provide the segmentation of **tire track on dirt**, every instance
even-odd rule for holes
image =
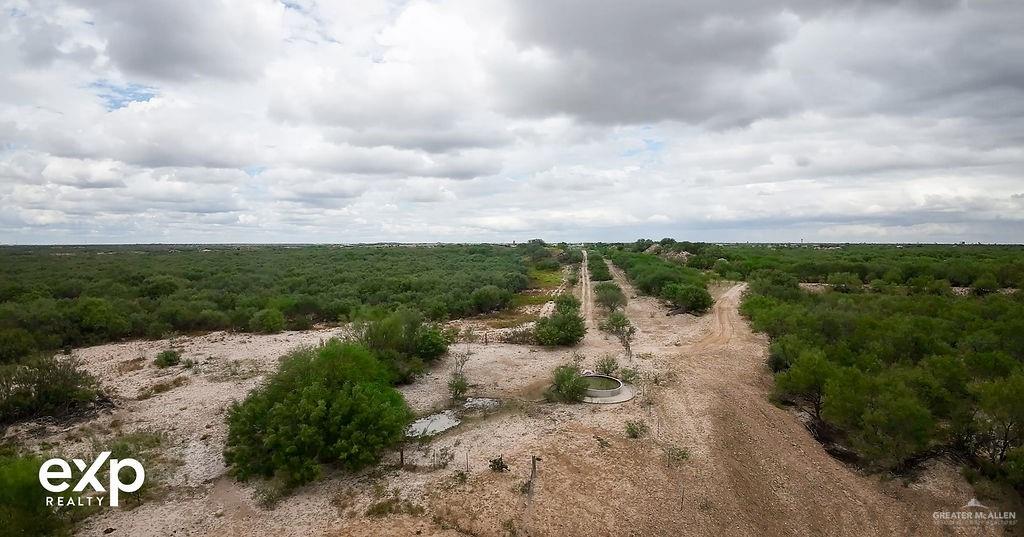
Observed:
[[[586,249],[583,249],[583,259],[580,270],[581,286],[581,293],[582,313],[584,317],[588,331],[596,328],[593,310],[593,301],[591,283],[588,265],[588,257]]]
[[[700,513],[691,526],[679,528],[678,535],[724,534],[729,535],[948,535],[957,533],[933,523],[931,513],[955,508],[967,498],[949,497],[861,474],[830,457],[791,412],[771,404],[772,379],[764,364],[768,338],[752,332],[738,308],[747,284],[739,282],[720,293],[711,312],[700,319],[687,315],[666,316],[667,310],[656,298],[633,297],[625,310],[639,330],[637,344],[663,355],[663,364],[676,379],[661,389],[654,408],[662,429],[660,440],[688,448],[691,454],[681,508]],[[612,276],[628,296],[636,294],[623,273],[613,266]],[[678,338],[679,334],[704,333],[694,338]],[[680,345],[672,343],[681,339],[692,342]]]

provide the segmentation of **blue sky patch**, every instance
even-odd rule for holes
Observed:
[[[90,84],[90,88],[103,100],[108,111],[116,110],[127,106],[133,102],[143,102],[148,101],[159,94],[155,88],[132,83],[120,84],[107,80],[98,80]]]

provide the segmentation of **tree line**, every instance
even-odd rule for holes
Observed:
[[[513,294],[528,286],[531,253],[520,248],[484,245],[423,247],[240,246],[234,247],[9,247],[0,249],[0,363],[17,360],[35,351],[96,344],[128,337],[158,338],[172,332],[187,333],[225,329],[260,332],[307,328],[318,322],[336,322],[359,317],[368,307],[389,311],[405,306],[415,309],[431,320],[455,318],[507,307]],[[547,250],[538,262],[559,265]]]
[[[798,276],[784,270],[759,270],[750,275],[750,291],[741,307],[755,329],[771,336],[769,364],[775,374],[778,397],[801,404],[869,467],[902,470],[921,458],[938,453],[952,453],[986,476],[1024,488],[1024,293],[960,297],[947,295],[837,292],[809,293],[798,288]]]
[[[713,304],[713,300],[706,288],[706,277],[702,272],[662,258],[652,254],[640,253],[627,249],[613,248],[605,252],[615,265],[622,269],[636,288],[644,293],[662,298],[671,303],[678,311],[698,314],[707,311]]]

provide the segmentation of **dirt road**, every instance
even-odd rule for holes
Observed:
[[[592,283],[590,280],[588,265],[588,255],[586,249],[583,249],[583,261],[581,265],[579,280],[581,290],[581,294],[580,298],[582,311],[581,312],[585,320],[588,331],[597,329],[594,318],[594,303],[592,293]]]
[[[408,444],[402,469],[394,452],[379,467],[357,475],[333,472],[270,507],[259,505],[259,483],[239,483],[227,475],[221,455],[226,434],[225,409],[277,367],[277,357],[298,344],[313,344],[342,331],[296,332],[275,335],[215,334],[172,341],[120,343],[75,350],[76,356],[112,390],[118,410],[68,428],[29,424],[12,432],[28,444],[87,449],[93,440],[107,441],[124,432],[155,429],[165,434],[165,458],[172,462],[162,469],[163,493],[138,507],[104,511],[88,518],[75,533],[88,536],[229,535],[471,535],[594,536],[757,535],[957,535],[933,523],[933,511],[960,509],[973,492],[952,466],[936,462],[911,483],[863,475],[831,458],[789,411],[770,404],[771,379],[764,365],[767,338],[753,333],[738,311],[744,284],[713,287],[714,309],[704,316],[666,315],[668,309],[655,298],[639,295],[615,266],[611,274],[630,299],[624,311],[638,328],[633,361],[620,364],[639,370],[646,379],[637,399],[618,405],[569,405],[537,402],[550,382],[551,370],[577,352],[586,356],[585,367],[610,354],[625,360],[618,342],[595,328],[603,310],[595,306],[585,260],[575,292],[581,298],[589,332],[577,349],[553,349],[503,343],[459,344],[458,350],[472,352],[465,369],[473,395],[499,398],[505,403],[499,412],[472,418],[430,441]],[[421,379],[401,389],[411,407],[421,415],[451,405],[446,386],[451,363],[443,360]],[[198,364],[187,370],[157,368],[151,364],[156,353],[172,344]],[[136,397],[143,390],[173,377],[185,377],[185,384],[147,398]],[[625,424],[642,421],[651,431],[637,439],[626,438]],[[491,472],[488,461],[500,454],[510,467],[508,472]],[[526,486],[533,456],[541,457],[532,489]],[[371,506],[390,505],[382,517],[368,517]]]
[[[640,329],[642,347],[668,355],[667,369],[675,374],[676,381],[660,394],[655,412],[662,441],[689,446],[693,457],[680,486],[679,511],[664,513],[678,525],[659,524],[657,532],[664,534],[697,535],[913,535],[944,534],[933,522],[932,511],[957,509],[971,497],[971,489],[950,467],[936,466],[929,477],[943,488],[924,491],[922,485],[905,487],[899,482],[861,475],[829,456],[790,412],[770,404],[771,379],[764,366],[766,339],[752,332],[737,310],[746,284],[734,284],[720,293],[711,312],[698,321],[686,316],[665,317],[665,308],[650,298],[633,298],[626,311]],[[616,281],[628,295],[636,295],[620,270],[612,269]],[[677,336],[683,339],[675,349],[664,345]]]

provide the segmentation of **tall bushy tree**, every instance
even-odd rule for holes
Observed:
[[[784,393],[795,396],[807,401],[811,406],[816,418],[820,419],[824,398],[826,384],[835,372],[835,366],[829,362],[822,351],[818,349],[803,350],[787,370],[777,376],[776,381],[778,390]]]
[[[1024,445],[1024,373],[1017,371],[1008,377],[975,383],[970,388],[971,393],[977,398],[979,411],[976,415],[976,421],[979,433],[979,442],[981,449],[992,463],[998,464],[1004,462],[1009,452]]]
[[[234,475],[243,480],[252,476],[279,477],[290,486],[305,483],[319,477],[322,464],[333,464],[352,470],[376,463],[382,451],[400,441],[412,416],[401,394],[388,384],[389,372],[368,350],[359,345],[332,340],[321,348],[295,351],[283,361],[281,369],[239,403],[232,406],[228,416],[229,430],[225,458]]]
[[[713,305],[714,301],[705,288],[694,285],[676,283],[666,284],[661,295],[668,300],[676,307],[690,313],[702,313],[706,311]]]

